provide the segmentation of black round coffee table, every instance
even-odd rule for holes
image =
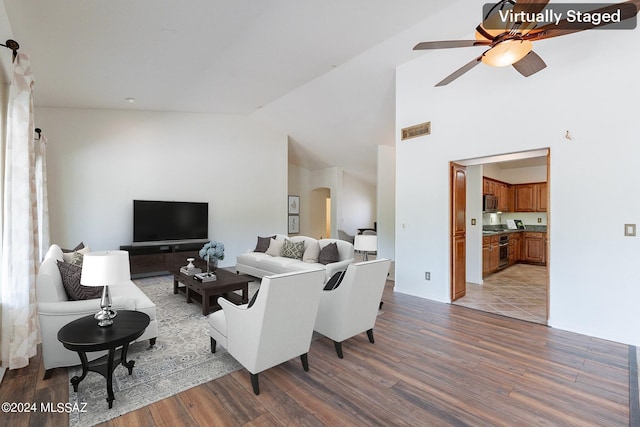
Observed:
[[[82,375],[73,377],[70,381],[74,388],[74,392],[78,392],[78,385],[86,376],[89,371],[98,372],[106,378],[108,395],[107,400],[110,409],[112,406],[114,395],[112,385],[112,375],[115,368],[121,364],[126,367],[131,376],[135,361],[126,361],[127,352],[129,344],[143,334],[150,322],[149,316],[142,312],[126,310],[121,310],[113,320],[113,325],[105,327],[98,326],[98,322],[93,315],[86,316],[69,323],[59,330],[57,337],[64,347],[78,353],[82,366]],[[107,350],[109,354],[88,363],[86,353]],[[119,360],[114,360],[117,348],[122,346]]]

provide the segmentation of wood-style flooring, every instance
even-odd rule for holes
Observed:
[[[344,359],[337,358],[332,342],[325,338],[313,341],[309,355],[310,371],[304,372],[297,358],[260,374],[261,395],[254,396],[247,370],[238,371],[107,422],[104,426],[287,426],[295,425],[366,426],[468,425],[483,426],[573,425],[578,426],[626,426],[630,424],[629,346],[555,329],[542,325],[392,292],[393,282],[389,281],[385,290],[383,312],[377,319],[374,344],[369,343],[364,333],[343,343]],[[37,356],[29,367],[7,372],[0,388],[0,401],[19,402],[68,402],[67,369],[57,369],[51,379],[42,381],[43,369]],[[0,424],[9,426],[60,426],[69,423],[66,414],[3,414]],[[116,394],[115,406],[121,397]]]

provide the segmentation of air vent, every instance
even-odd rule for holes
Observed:
[[[428,135],[431,133],[431,123],[429,122],[419,124],[402,129],[401,138],[403,141],[409,139],[421,136]]]

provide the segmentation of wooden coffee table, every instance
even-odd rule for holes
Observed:
[[[173,290],[174,294],[181,292],[185,293],[187,303],[191,303],[193,299],[202,304],[202,311],[203,315],[207,315],[211,312],[220,308],[215,302],[218,297],[223,296],[227,299],[236,304],[244,304],[248,303],[248,283],[254,279],[249,276],[237,274],[223,269],[216,269],[217,281],[201,282],[195,279],[194,276],[189,276],[178,271],[172,272],[174,277],[174,286]],[[241,297],[233,292],[237,290],[243,291]]]

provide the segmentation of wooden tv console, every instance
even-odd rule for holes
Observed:
[[[119,249],[128,251],[130,256],[130,266],[132,275],[143,275],[166,274],[171,271],[176,271],[187,264],[186,258],[192,258],[199,259],[199,251],[207,241],[202,242],[188,243],[171,243],[140,245],[122,245]]]

